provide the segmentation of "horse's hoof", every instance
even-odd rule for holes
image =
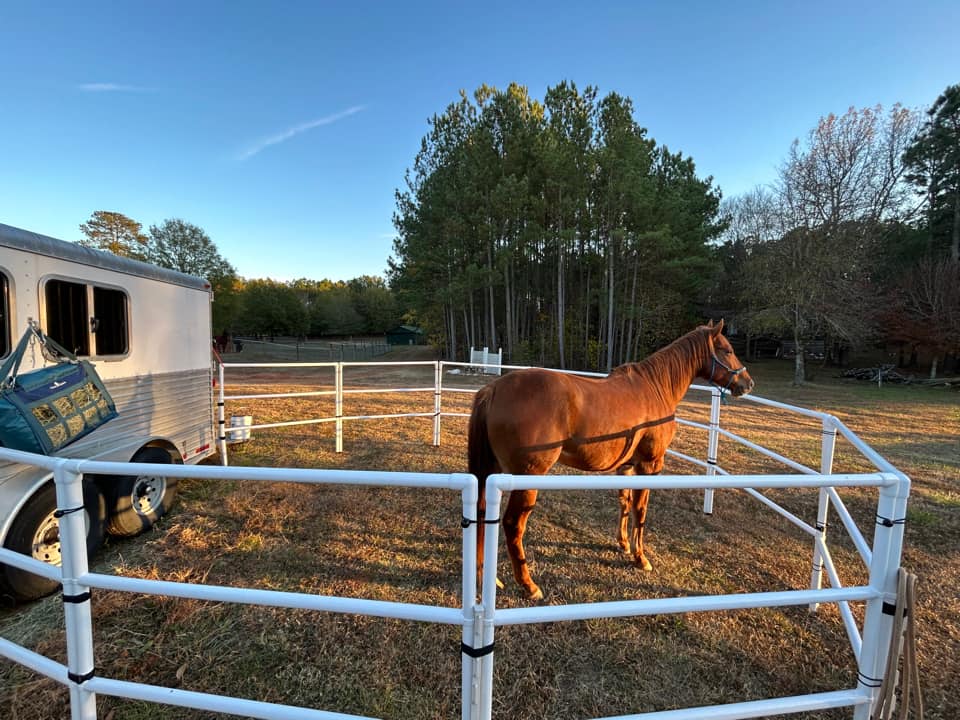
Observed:
[[[652,570],[652,566],[650,562],[645,558],[636,558],[634,561],[634,566],[638,568],[648,572]]]
[[[533,601],[538,601],[543,600],[544,596],[542,591],[539,587],[535,586],[532,591],[528,591],[528,600]]]
[[[496,586],[499,590],[503,590],[505,587],[504,583],[502,581],[498,576],[496,579]]]

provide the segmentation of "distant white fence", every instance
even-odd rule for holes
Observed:
[[[502,358],[502,347],[495,353],[490,352],[488,347],[485,347],[481,350],[470,347],[470,366],[473,371],[489,375],[501,376]]]
[[[720,428],[720,391],[697,385],[693,389],[712,393],[709,425],[680,421],[708,432],[706,459],[673,454],[704,468],[707,474],[692,476],[490,476],[486,485],[486,521],[498,522],[502,495],[514,489],[536,488],[541,490],[647,488],[653,489],[706,488],[708,497],[717,488],[740,488],[782,516],[813,540],[813,570],[809,589],[502,609],[496,607],[498,532],[486,532],[482,599],[477,601],[476,546],[477,480],[471,475],[181,466],[137,466],[137,472],[155,472],[177,477],[231,480],[444,488],[460,493],[465,527],[462,538],[461,606],[445,607],[128,578],[88,572],[82,513],[65,513],[61,519],[62,569],[1,549],[0,561],[63,582],[68,662],[64,665],[0,638],[0,654],[70,687],[72,720],[96,719],[95,693],[259,718],[329,720],[357,717],[330,711],[299,708],[99,677],[95,672],[89,592],[90,588],[384,617],[461,626],[462,632],[461,719],[489,720],[492,710],[495,629],[508,625],[689,612],[799,605],[837,604],[857,663],[858,681],[855,687],[813,694],[624,716],[615,720],[728,720],[852,706],[855,720],[868,720],[885,669],[894,618],[887,610],[896,602],[897,572],[901,556],[909,481],[833,416],[750,396],[746,399],[771,407],[821,420],[821,468],[812,469]],[[128,464],[60,459],[0,449],[0,459],[44,467],[54,474],[59,508],[67,510],[82,506],[82,473],[130,475]],[[832,505],[869,571],[868,584],[844,588],[826,542],[827,513]],[[787,465],[794,472],[780,475],[730,475],[719,462],[717,452],[720,435]],[[878,487],[879,493],[871,547],[836,492],[836,487]],[[764,488],[820,488],[815,524],[809,524],[763,494]],[[876,467],[876,473],[833,474],[835,444],[838,433]],[[342,416],[343,368],[341,362],[334,367],[336,390],[267,396],[282,397],[334,393],[339,415],[310,422],[370,419]],[[380,416],[389,417],[433,415],[439,429],[442,366],[435,364],[435,412]],[[863,625],[858,625],[848,603],[866,602]],[[827,572],[831,587],[821,590],[821,571]],[[221,421],[226,396],[221,368]],[[424,388],[400,388],[378,392],[420,391]],[[227,451],[221,423],[221,452]],[[252,427],[303,424],[299,421]]]

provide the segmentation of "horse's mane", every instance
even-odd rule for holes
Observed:
[[[619,366],[612,371],[611,375],[619,373],[636,375],[648,382],[654,387],[661,388],[661,393],[666,395],[665,390],[679,396],[687,390],[686,384],[694,372],[704,365],[708,355],[707,333],[710,329],[705,326],[699,326],[640,361]]]

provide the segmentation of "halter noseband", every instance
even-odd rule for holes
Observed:
[[[745,365],[735,370],[724,363],[717,357],[715,352],[711,352],[711,359],[712,361],[710,375],[708,381],[711,385],[721,390],[721,399],[729,389],[739,374],[746,370]],[[729,372],[729,377],[725,386],[721,387],[718,383],[714,382],[714,373],[718,365]]]

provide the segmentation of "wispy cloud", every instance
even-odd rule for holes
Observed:
[[[365,109],[365,106],[353,106],[343,111],[292,127],[280,133],[258,141],[238,155],[239,161],[244,161],[256,155],[268,147],[282,143],[298,135],[315,128],[331,124]]]
[[[151,88],[114,83],[83,83],[76,86],[80,90],[86,92],[149,92]]]

